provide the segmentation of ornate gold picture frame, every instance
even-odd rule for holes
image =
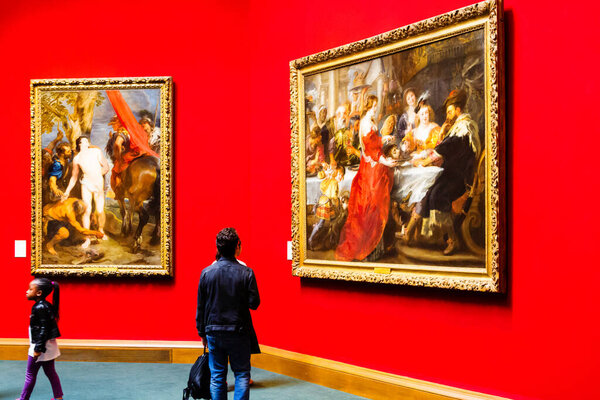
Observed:
[[[294,276],[494,292],[505,292],[504,119],[503,42],[503,9],[500,1],[485,1],[363,40],[292,61],[290,65],[292,168],[292,268]]]
[[[172,145],[172,77],[142,77],[138,78],[111,78],[32,80],[30,88],[31,118],[31,179],[32,201],[31,273],[38,275],[95,276],[172,276],[172,199],[171,195]]]

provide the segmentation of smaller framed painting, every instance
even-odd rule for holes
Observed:
[[[97,276],[172,276],[171,185],[171,149],[172,81],[170,77],[63,79],[31,80],[31,169],[32,211],[31,272],[36,275]]]

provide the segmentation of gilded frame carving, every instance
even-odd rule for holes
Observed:
[[[432,287],[489,292],[505,292],[506,284],[504,173],[505,169],[504,126],[504,63],[503,40],[503,9],[501,1],[490,0],[478,3],[384,33],[373,37],[291,61],[290,65],[292,210],[292,275],[301,277]],[[307,246],[307,180],[305,159],[307,131],[305,82],[313,75],[335,70],[446,39],[478,29],[483,31],[484,44],[485,160],[484,164],[485,180],[483,199],[485,203],[484,228],[484,260],[480,268],[465,268],[458,266],[436,265],[422,265],[417,262],[401,264],[309,258]]]
[[[31,273],[37,275],[68,276],[127,277],[173,276],[172,235],[172,77],[129,77],[122,78],[58,79],[31,80],[30,89],[31,159]],[[43,210],[42,199],[43,195],[42,168],[42,125],[41,120],[43,103],[42,98],[44,94],[63,92],[102,91],[106,90],[123,91],[152,91],[156,94],[153,127],[160,127],[157,153],[160,157],[159,185],[160,189],[160,227],[157,231],[161,237],[153,256],[153,260],[160,260],[151,264],[130,263],[120,264],[90,260],[86,261],[85,256],[77,262],[69,263],[44,263],[44,257],[48,255],[44,247],[45,241],[43,227]],[[133,233],[137,226],[137,220],[133,219]]]

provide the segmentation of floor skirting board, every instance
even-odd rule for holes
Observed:
[[[262,369],[371,399],[444,400],[506,400],[506,398],[494,396],[430,382],[396,375],[343,363],[261,345],[262,354],[252,355],[252,365]],[[175,341],[79,340],[59,339],[59,346],[62,354],[59,360],[66,361],[163,363],[193,363],[202,352],[202,342]],[[27,360],[28,339],[0,339],[0,360]]]

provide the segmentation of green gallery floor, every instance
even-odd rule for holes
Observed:
[[[191,364],[106,363],[76,362],[62,362],[58,361],[55,367],[61,379],[65,400],[176,400],[182,399],[182,391],[186,384]],[[296,400],[361,399],[363,398],[267,371],[253,368],[252,375],[255,384],[251,389],[250,397],[254,400]],[[23,386],[27,361],[0,361],[0,399],[14,400],[18,398]],[[48,400],[52,398],[52,392],[48,380],[41,369],[37,381],[31,400]],[[229,371],[228,381],[230,389],[228,399],[233,399],[233,374]]]

